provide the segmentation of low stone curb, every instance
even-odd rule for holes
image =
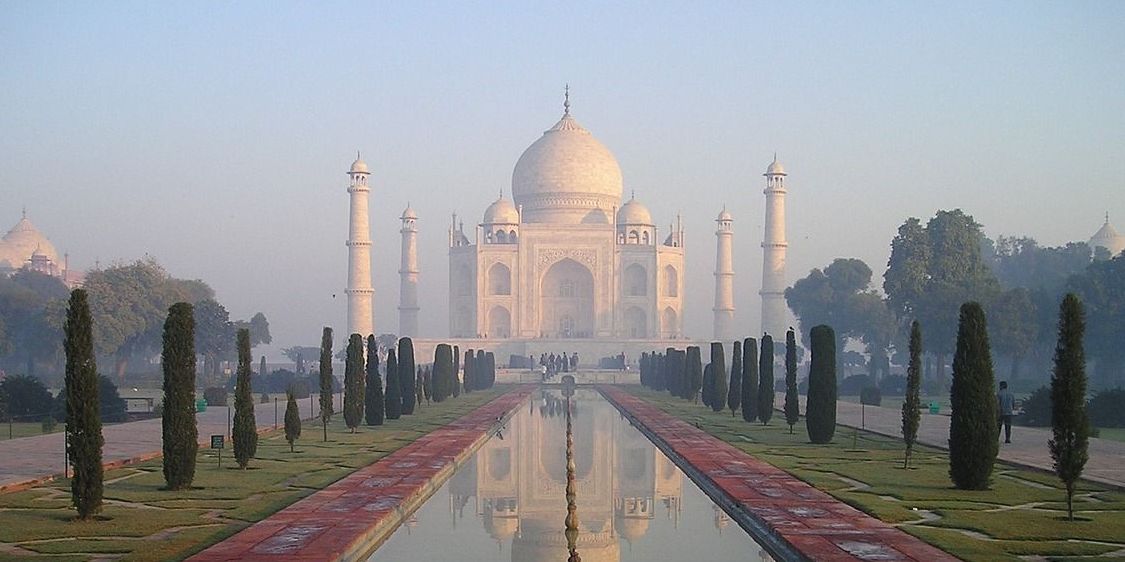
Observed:
[[[363,560],[396,529],[406,516],[433,494],[527,399],[531,392],[531,387],[522,387],[504,394],[447,425],[425,435],[374,463],[347,476],[188,559],[194,562],[283,560],[301,562],[346,561]]]
[[[957,558],[850,506],[773,466],[757,459],[645,401],[615,387],[599,386],[598,390],[671,459],[702,489],[779,560],[843,561],[876,560],[931,562],[954,562]]]

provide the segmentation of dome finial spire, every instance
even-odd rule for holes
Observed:
[[[564,87],[564,115],[569,115],[570,104],[569,99],[569,85],[567,82]]]

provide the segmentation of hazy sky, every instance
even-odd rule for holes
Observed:
[[[423,335],[447,335],[447,225],[454,210],[474,225],[501,188],[509,194],[512,169],[521,152],[560,117],[563,83],[571,83],[573,114],[617,155],[629,190],[651,208],[663,236],[676,211],[684,212],[689,272],[685,321],[689,336],[710,337],[714,258],[714,218],[725,203],[735,216],[737,320],[757,329],[764,203],[762,173],[776,149],[789,174],[789,282],[837,257],[860,257],[873,268],[880,285],[892,236],[906,216],[930,217],[939,208],[962,207],[990,234],[1026,234],[1052,245],[1089,238],[1107,210],[1125,228],[1125,2],[538,3],[286,3],[0,2],[0,229],[17,222],[21,208],[79,268],[154,255],[174,276],[206,279],[237,318],[265,311],[278,345],[317,345],[321,325],[345,326],[347,170],[358,148],[373,171],[372,209],[377,331],[397,331],[398,216],[410,200],[419,214]]]

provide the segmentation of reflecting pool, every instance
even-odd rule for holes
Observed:
[[[456,473],[370,556],[369,561],[440,560],[538,562],[567,560],[568,554],[564,532],[566,473],[565,401],[559,391],[537,391],[529,402]],[[595,390],[579,388],[571,399],[579,531],[576,548],[583,562],[681,560],[772,560],[760,546],[719,508],[672,462]]]

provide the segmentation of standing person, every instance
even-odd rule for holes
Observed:
[[[997,395],[999,417],[998,424],[998,434],[1002,428],[1005,438],[1004,443],[1011,443],[1011,429],[1014,404],[1014,396],[1008,389],[1008,385],[1006,381],[999,382],[999,391]]]

